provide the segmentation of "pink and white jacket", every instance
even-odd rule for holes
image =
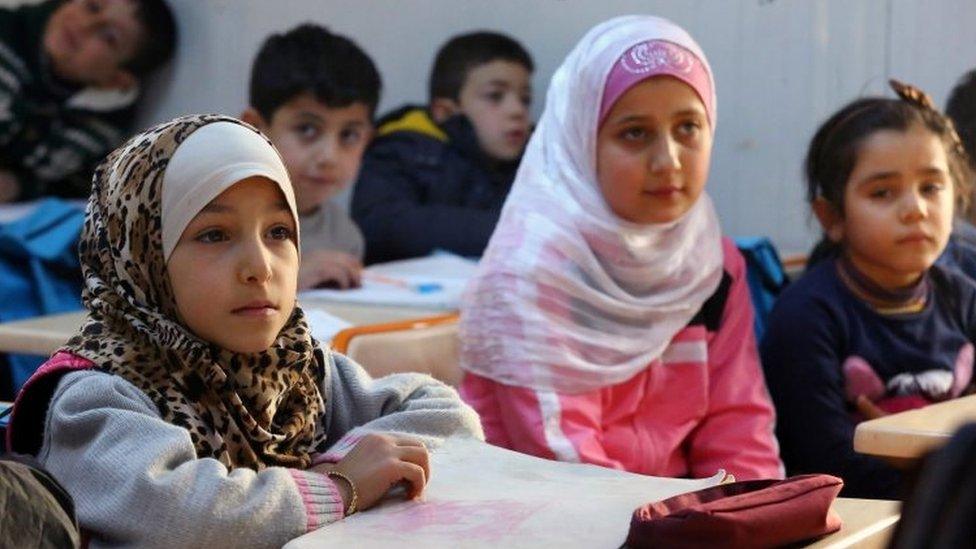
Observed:
[[[783,471],[774,434],[774,411],[763,380],[753,332],[753,314],[745,276],[745,262],[732,242],[723,238],[724,276],[718,290],[705,304],[697,317],[675,335],[661,357],[625,382],[580,394],[564,394],[505,385],[467,371],[461,385],[461,396],[479,412],[488,441],[499,446],[542,457],[564,461],[589,463],[650,475],[676,477],[705,477],[723,469],[740,480],[783,477]]]

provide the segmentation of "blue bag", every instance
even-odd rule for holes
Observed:
[[[761,340],[766,329],[768,316],[776,299],[790,282],[777,252],[771,241],[765,237],[743,237],[735,239],[736,246],[745,258],[747,269],[747,280],[754,311],[754,329],[757,342]]]
[[[82,282],[77,246],[84,219],[84,212],[78,204],[52,198],[41,201],[29,215],[0,227],[0,323],[45,315],[80,310]],[[2,385],[6,385],[15,392],[47,357],[8,354],[9,376]]]

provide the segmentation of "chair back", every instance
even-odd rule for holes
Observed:
[[[433,317],[379,324],[352,327],[338,333],[333,340],[333,349],[346,355],[361,365],[374,377],[381,377],[393,373],[416,372],[429,374],[435,378],[456,387],[462,376],[459,357],[458,314],[450,314]]]

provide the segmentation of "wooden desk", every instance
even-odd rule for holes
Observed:
[[[0,323],[0,352],[20,353],[46,356],[51,354],[62,344],[78,330],[84,317],[84,313],[77,312],[63,314],[43,316],[15,322]]]
[[[78,330],[84,318],[84,312],[44,316],[15,322],[0,323],[0,352],[20,353],[46,356],[52,353]],[[309,309],[318,308],[349,322],[354,325],[369,324],[429,316],[443,313],[435,310],[378,306],[330,304],[311,301],[302,305]]]
[[[916,459],[945,444],[952,435],[959,427],[968,422],[976,421],[976,395],[964,397],[860,423],[856,428],[854,439],[854,449],[861,453],[888,457]]]
[[[306,549],[353,546],[362,549],[413,546],[429,548],[454,547],[497,549],[548,547],[572,548],[617,547],[627,538],[632,511],[642,504],[718,484],[723,475],[697,480],[658,478],[594,466],[545,460],[466,439],[451,439],[431,454],[431,480],[420,502],[392,498],[374,508],[305,534],[287,544],[284,549]],[[900,504],[895,501],[838,499],[833,506],[845,523],[839,532],[818,541],[813,547],[882,547],[899,517]]]
[[[843,523],[841,530],[816,542],[808,547],[815,548],[828,548],[837,549],[855,546],[859,549],[880,549],[886,547],[900,516],[901,503],[897,501],[843,498],[838,498],[832,508],[841,516]]]
[[[618,547],[626,539],[632,511],[644,503],[719,484],[724,472],[707,479],[690,480],[651,477],[590,465],[552,461],[518,453],[466,438],[452,438],[430,455],[431,478],[421,501],[405,501],[401,498],[390,498],[378,506],[308,533],[287,543],[283,549],[316,549],[320,547],[355,547],[359,549],[403,547],[487,549],[509,549],[547,547],[573,548]]]

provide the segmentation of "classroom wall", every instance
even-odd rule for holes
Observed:
[[[250,60],[266,35],[311,20],[353,37],[376,61],[385,82],[380,112],[407,102],[424,102],[428,67],[437,46],[452,34],[480,28],[503,30],[523,42],[536,58],[534,117],[542,111],[547,82],[567,51],[589,27],[607,18],[628,13],[655,13],[684,25],[701,44],[716,74],[718,98],[718,125],[708,191],[715,200],[725,231],[732,235],[770,235],[784,253],[805,252],[817,236],[803,202],[801,164],[807,142],[819,122],[844,103],[859,95],[885,92],[885,80],[891,76],[922,86],[942,105],[957,76],[976,65],[976,3],[972,0],[563,0],[170,0],[176,11],[183,36],[175,65],[155,79],[141,120],[144,125],[189,112],[214,111],[237,115],[244,105]]]

